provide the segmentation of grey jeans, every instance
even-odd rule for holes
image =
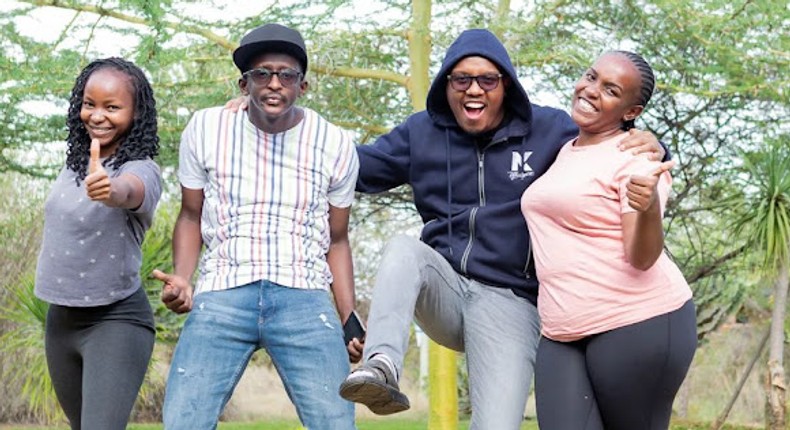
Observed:
[[[539,319],[536,307],[525,299],[517,296],[509,289],[485,285],[458,274],[442,256],[419,240],[405,236],[395,236],[387,246],[378,271],[373,291],[364,355],[366,361],[375,353],[384,353],[392,359],[401,374],[413,317],[431,339],[448,348],[466,353],[472,411],[470,430],[519,430],[530,388],[539,336]]]

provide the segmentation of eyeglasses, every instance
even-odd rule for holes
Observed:
[[[283,86],[290,86],[298,82],[301,77],[303,76],[302,73],[296,70],[288,68],[278,71],[274,71],[264,68],[260,68],[256,69],[252,69],[244,73],[243,76],[246,79],[251,79],[256,85],[268,85],[271,81],[272,77],[276,75]]]
[[[478,85],[483,91],[488,92],[497,88],[502,77],[502,74],[490,73],[476,76],[466,75],[448,75],[447,78],[452,88],[457,91],[467,91],[471,86],[473,80],[477,82]]]

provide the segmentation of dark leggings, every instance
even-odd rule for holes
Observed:
[[[110,305],[82,308],[51,305],[47,316],[45,345],[49,371],[57,397],[68,419],[73,430],[124,430],[145,375],[154,344],[153,316],[146,295],[141,289],[130,297]]]
[[[696,323],[694,303],[690,300],[678,310],[634,324],[572,342],[556,342],[543,337],[539,344],[536,366],[536,402],[538,422],[541,430],[666,430],[669,425],[673,400],[687,372],[696,348]]]

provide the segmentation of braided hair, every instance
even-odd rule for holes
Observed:
[[[86,177],[89,163],[91,139],[83,122],[80,117],[86,83],[91,75],[99,69],[114,69],[129,77],[134,99],[134,116],[130,130],[115,152],[103,164],[117,168],[129,161],[153,158],[159,154],[159,138],[157,132],[157,118],[156,105],[152,88],[142,70],[134,64],[121,58],[113,57],[93,61],[84,68],[76,79],[69,101],[66,123],[68,130],[66,167],[77,173],[77,184]]]
[[[638,102],[638,104],[645,107],[651,98],[655,87],[655,78],[653,70],[647,61],[640,55],[630,51],[614,50],[616,51],[609,51],[614,54],[620,55],[625,57],[633,64],[640,74],[641,84]],[[635,127],[634,120],[625,120],[621,128],[626,131]]]

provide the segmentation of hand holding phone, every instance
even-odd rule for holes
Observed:
[[[343,326],[344,336],[344,341],[346,345],[354,338],[356,338],[360,341],[364,340],[366,332],[366,329],[364,324],[356,311],[357,310],[353,310],[346,321]]]

